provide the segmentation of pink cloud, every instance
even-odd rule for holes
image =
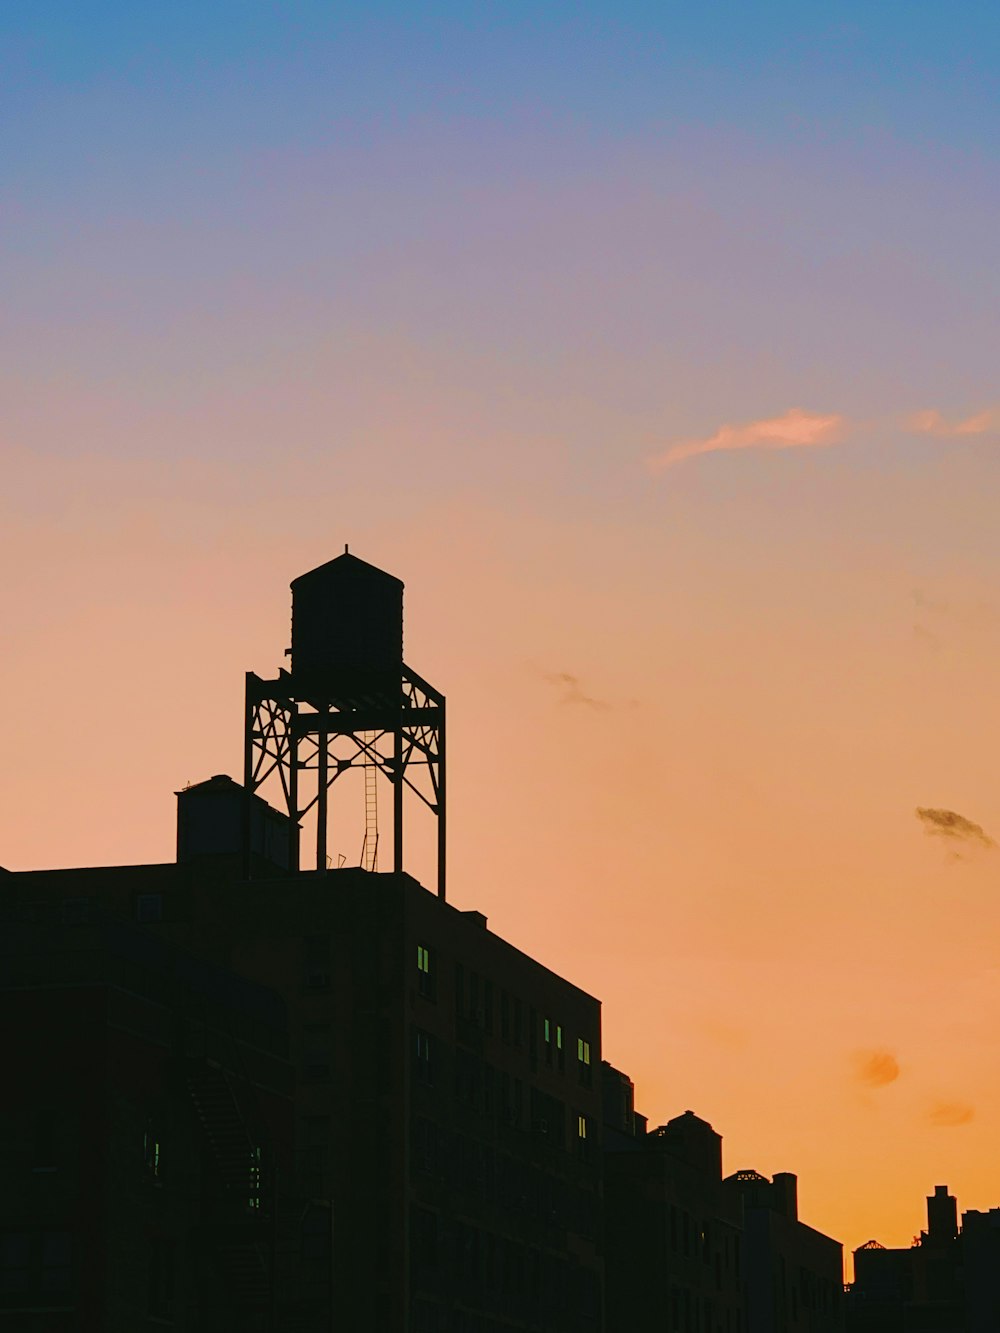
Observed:
[[[740,425],[723,425],[713,434],[707,437],[682,441],[672,446],[664,453],[649,460],[652,471],[661,471],[684,459],[713,452],[747,449],[783,449],[815,447],[831,444],[841,437],[846,426],[846,419],[838,414],[817,414],[793,407],[779,417],[758,420]]]
[[[993,409],[987,409],[973,416],[957,422],[948,422],[937,409],[927,409],[916,413],[909,417],[906,424],[913,430],[939,437],[956,437],[981,435],[1000,428],[1000,411]]]

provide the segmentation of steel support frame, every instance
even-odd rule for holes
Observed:
[[[244,876],[251,877],[252,798],[263,784],[277,777],[290,826],[290,867],[299,870],[301,821],[316,807],[318,870],[326,870],[330,793],[337,778],[350,768],[372,762],[393,788],[394,871],[404,869],[404,795],[407,788],[437,816],[437,893],[443,900],[446,895],[446,824],[445,697],[404,664],[402,669],[398,704],[371,699],[358,707],[342,707],[329,700],[297,697],[292,674],[282,671],[275,680],[264,680],[251,671],[246,674],[243,847]],[[308,799],[300,798],[302,774],[315,775],[315,794]],[[332,754],[333,743],[347,737],[355,748],[346,758]]]

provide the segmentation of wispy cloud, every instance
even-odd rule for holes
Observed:
[[[966,1103],[956,1102],[939,1102],[928,1112],[928,1120],[931,1125],[937,1127],[955,1127],[967,1124],[974,1118],[974,1108]]]
[[[685,459],[708,453],[749,449],[773,450],[816,447],[831,444],[842,437],[848,423],[840,414],[820,414],[792,407],[780,416],[757,420],[737,425],[725,424],[707,437],[684,440],[673,445],[663,453],[648,460],[652,471],[661,471]]]
[[[949,420],[939,410],[930,408],[907,414],[896,414],[864,422],[852,421],[840,413],[819,413],[792,407],[780,415],[736,424],[728,423],[720,426],[710,435],[676,441],[662,452],[647,459],[647,466],[652,473],[661,472],[685,460],[704,454],[752,449],[759,450],[781,450],[823,447],[841,442],[863,428],[880,436],[914,433],[945,439],[981,436],[1000,432],[1000,408],[991,407],[957,420]]]
[[[865,1050],[856,1052],[853,1057],[856,1080],[867,1088],[877,1088],[885,1086],[897,1080],[900,1074],[900,1069],[897,1059],[892,1053],[882,1050]]]
[[[917,818],[922,823],[927,834],[945,839],[953,843],[961,843],[993,848],[997,845],[994,839],[988,835],[980,825],[953,811],[945,809],[918,807],[915,812]]]
[[[552,672],[544,671],[540,673],[547,682],[560,688],[560,703],[579,705],[601,711],[609,710],[612,705],[606,700],[594,697],[586,692],[579,677],[567,671]]]
[[[970,417],[957,421],[949,422],[937,409],[926,409],[911,415],[905,423],[911,430],[941,438],[951,438],[982,435],[995,430],[1000,431],[1000,410],[986,409]]]

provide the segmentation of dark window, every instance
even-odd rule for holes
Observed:
[[[151,1242],[149,1262],[148,1309],[150,1315],[163,1318],[170,1318],[173,1313],[174,1285],[174,1243],[162,1237],[154,1237]]]
[[[329,1077],[331,1054],[331,1028],[329,1023],[305,1025],[303,1031],[303,1051],[302,1076],[305,1081],[320,1081]]]
[[[483,1003],[484,1015],[484,1025],[487,1033],[492,1035],[493,1031],[493,985],[491,981],[487,980],[484,984],[484,999]]]
[[[430,1035],[421,1029],[414,1029],[414,1042],[415,1076],[418,1082],[429,1085],[433,1082],[432,1059],[432,1039]]]
[[[500,1027],[501,1037],[505,1042],[510,1040],[510,1007],[509,996],[506,990],[501,990],[500,1003]]]
[[[474,1023],[480,1024],[482,1020],[480,1005],[480,978],[477,972],[471,971],[469,981],[469,1001],[470,1011],[469,1016]]]
[[[455,994],[456,1014],[460,1017],[465,1017],[465,987],[464,968],[462,964],[456,962],[455,969]]]
[[[331,1253],[330,1234],[330,1210],[314,1205],[309,1205],[302,1219],[301,1232],[301,1255],[304,1260],[322,1261],[329,1258]]]
[[[163,917],[163,902],[161,893],[153,894],[137,894],[135,901],[135,911],[137,923],[153,923],[161,921]]]
[[[33,1123],[32,1144],[32,1168],[37,1171],[55,1171],[55,1114],[51,1110],[43,1109],[37,1112]]]
[[[522,1005],[520,1000],[515,998],[513,1004],[513,1022],[514,1044],[519,1047],[522,1040]]]
[[[9,1232],[0,1236],[0,1295],[25,1292],[29,1288],[31,1249],[29,1236],[22,1232]]]
[[[438,1219],[434,1213],[422,1208],[414,1208],[412,1213],[413,1261],[415,1268],[419,1271],[426,1271],[436,1269],[438,1261]]]
[[[324,990],[329,988],[331,983],[331,938],[329,934],[305,937],[303,945],[303,981],[306,988],[311,989]]]
[[[41,1258],[42,1262],[41,1277],[43,1290],[50,1292],[64,1292],[72,1286],[72,1238],[69,1232],[53,1231],[42,1233]]]

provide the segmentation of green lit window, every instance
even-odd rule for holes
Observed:
[[[581,1064],[589,1066],[591,1062],[591,1050],[590,1043],[579,1037],[578,1042],[578,1060]]]
[[[547,1043],[551,1041],[551,1030],[550,1019],[546,1017],[543,1021],[544,1033],[544,1041]]]
[[[160,1179],[161,1169],[161,1145],[155,1129],[150,1125],[146,1129],[144,1136],[144,1161],[148,1175],[155,1180]]]
[[[563,1046],[563,1030],[561,1025],[556,1025],[556,1045],[557,1049],[562,1050]]]
[[[421,995],[431,1000],[435,999],[435,976],[434,961],[430,949],[422,944],[417,944],[418,991]]]

